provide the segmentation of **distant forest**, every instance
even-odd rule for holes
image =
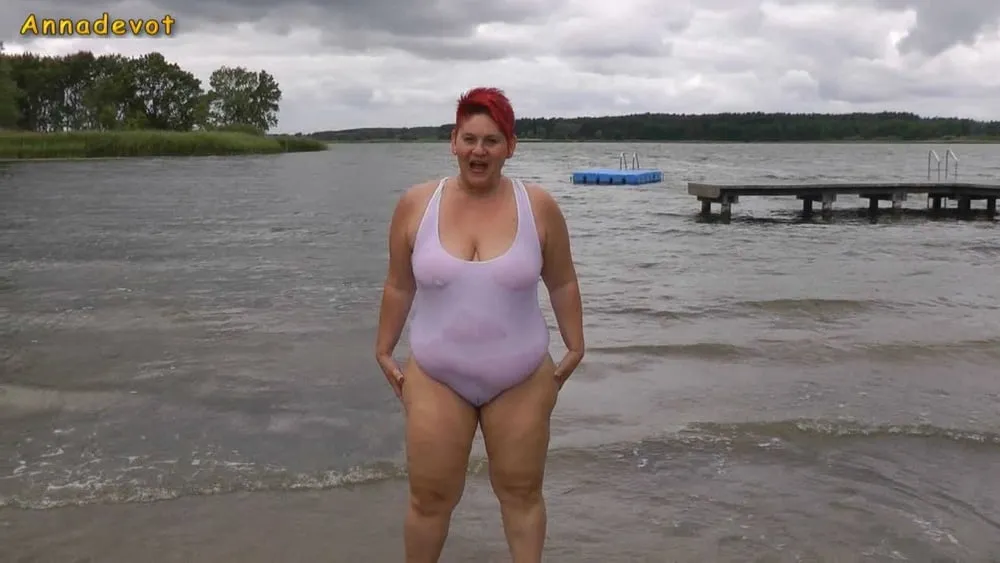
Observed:
[[[651,113],[616,116],[564,118],[519,118],[516,123],[516,135],[523,140],[582,141],[664,141],[771,142],[964,140],[1000,141],[1000,121],[980,121],[962,118],[922,117],[915,114],[894,112],[835,114],[753,113],[698,114],[694,115]],[[395,141],[431,141],[449,139],[452,124],[406,128],[367,128],[314,132],[307,136],[326,141],[358,142]]]

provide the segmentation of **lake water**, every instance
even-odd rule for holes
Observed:
[[[524,143],[507,173],[546,185],[561,204],[569,222],[584,297],[588,355],[563,391],[556,411],[547,485],[550,561],[988,561],[1000,559],[1000,230],[994,220],[929,216],[924,198],[910,199],[903,214],[867,218],[865,200],[842,196],[833,217],[802,221],[795,198],[748,198],[737,203],[731,223],[700,219],[685,182],[926,180],[928,145],[854,144],[761,145]],[[384,266],[387,222],[398,194],[410,184],[452,173],[453,161],[444,144],[335,145],[329,152],[256,157],[20,163],[0,167],[0,561],[400,561],[405,494],[401,411],[371,356]],[[468,488],[455,517],[444,561],[509,560],[478,437]],[[615,165],[621,150],[665,171],[665,183],[631,187],[573,186],[567,181],[573,168]],[[958,145],[960,181],[999,181],[1000,145]],[[546,298],[555,356],[563,350]]]

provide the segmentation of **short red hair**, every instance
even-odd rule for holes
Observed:
[[[515,116],[511,103],[503,91],[497,88],[489,87],[475,87],[459,97],[456,115],[456,126],[460,126],[463,121],[474,114],[486,113],[496,123],[509,143],[513,141],[514,133]]]

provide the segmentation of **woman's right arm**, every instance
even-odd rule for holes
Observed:
[[[404,193],[397,202],[390,224],[388,236],[388,269],[384,284],[379,316],[376,344],[376,359],[398,396],[401,392],[402,374],[392,356],[394,350],[399,340],[412,304],[415,288],[415,283],[411,263],[412,246],[408,232],[414,206],[415,190],[411,189]]]

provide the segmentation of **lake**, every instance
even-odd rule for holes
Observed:
[[[550,561],[987,561],[1000,557],[1000,327],[1000,238],[995,220],[930,216],[924,198],[910,198],[903,213],[866,217],[867,200],[841,196],[833,217],[801,220],[795,198],[746,198],[734,205],[731,223],[702,219],[685,182],[926,180],[929,148],[943,156],[947,146],[923,144],[603,144],[523,143],[507,174],[543,184],[555,195],[568,219],[584,300],[588,354],[558,399],[546,486]],[[222,158],[160,158],[0,164],[0,560],[7,561],[301,561],[401,561],[405,481],[401,410],[372,357],[390,214],[397,196],[411,184],[452,174],[454,163],[445,144],[342,144],[324,153]],[[467,491],[455,515],[444,561],[509,560],[478,436]],[[665,172],[666,182],[641,186],[574,186],[567,181],[574,168],[616,166],[621,151]],[[999,181],[1000,145],[957,145],[960,181]],[[557,357],[564,351],[546,298],[542,297]]]

